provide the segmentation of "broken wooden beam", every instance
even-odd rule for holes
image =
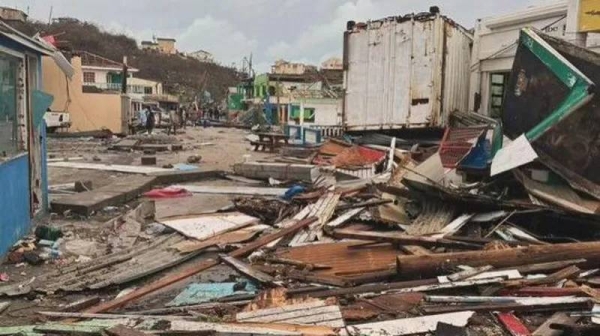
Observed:
[[[471,268],[452,274],[447,277],[451,281],[458,281],[466,279],[480,274],[489,271],[493,269],[493,266],[488,265],[484,266],[475,268]]]
[[[510,248],[498,250],[493,250],[458,252],[442,253],[423,256],[397,256],[397,270],[400,275],[430,275],[447,271],[455,268],[461,265],[476,267],[490,265],[496,268],[500,268],[518,266],[534,263],[539,263],[580,258],[584,258],[589,261],[600,260],[600,242],[592,242],[588,243],[572,243],[549,245],[535,245],[519,248]]]
[[[262,272],[254,268],[246,263],[239,260],[233,257],[222,254],[218,256],[223,262],[239,271],[241,273],[255,280],[260,283],[269,285],[273,285],[274,278],[269,275]]]
[[[543,278],[529,279],[516,280],[508,281],[504,284],[508,287],[520,287],[529,286],[548,285],[556,283],[565,279],[570,279],[578,277],[582,270],[577,267],[572,265],[549,275]]]
[[[423,236],[415,236],[397,233],[395,232],[373,232],[353,230],[343,229],[335,230],[332,231],[332,236],[339,239],[355,239],[402,244],[417,245],[450,247],[468,249],[480,249],[482,246],[473,244],[447,240],[443,238],[435,238]]]
[[[125,305],[139,298],[180,281],[205,270],[220,264],[220,260],[214,260],[210,259],[171,275],[165,276],[147,285],[137,289],[126,295],[87,309],[85,312],[90,313],[96,313],[108,311]],[[230,256],[235,258],[244,257],[263,246],[282,237],[295,233],[315,222],[318,218],[312,217],[300,221],[295,224],[259,238],[253,242],[246,245],[228,254]]]
[[[474,304],[454,305],[450,306],[446,305],[442,306],[425,306],[420,308],[427,314],[434,314],[455,312],[464,311],[474,311],[483,312],[492,311],[507,312],[511,311],[520,312],[533,312],[550,311],[569,310],[592,309],[593,303],[590,299],[585,301],[579,301],[553,302],[546,304],[532,304],[525,305],[518,303],[503,303],[481,304]]]

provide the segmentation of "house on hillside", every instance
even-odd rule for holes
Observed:
[[[175,45],[176,41],[176,39],[170,38],[165,38],[157,37],[156,40],[158,47],[159,52],[163,53],[164,54],[177,54],[177,50]]]
[[[44,58],[43,63],[44,71],[48,74],[44,80],[44,87],[55,96],[55,101],[51,107],[52,111],[69,112],[71,123],[70,132],[77,132],[107,129],[117,134],[128,134],[129,126],[135,112],[148,105],[170,107],[178,104],[178,98],[164,93],[162,83],[151,80],[133,77],[139,70],[129,66],[127,70],[127,88],[123,91],[123,72],[124,64],[86,51],[78,51],[73,54],[70,61],[75,71],[73,79],[69,80],[59,72],[56,66],[50,59]]]
[[[283,60],[277,60],[273,66],[272,64],[271,71],[272,74],[289,75],[301,75],[307,72],[316,71],[316,67],[312,65],[308,65],[301,63],[296,63],[290,62]]]
[[[48,211],[48,191],[46,157],[46,144],[44,114],[52,102],[52,96],[42,91],[43,72],[41,68],[41,57],[48,57],[53,63],[55,50],[43,42],[29,37],[19,32],[0,21],[0,190],[0,256],[4,255],[16,241],[28,232],[32,218],[42,215]]]
[[[332,70],[343,70],[343,63],[341,58],[335,57],[333,57],[328,59],[321,64],[321,69]]]
[[[81,60],[82,76],[84,91],[89,92],[98,92],[98,90],[121,91],[123,76],[123,72],[124,64],[120,62],[114,61],[86,51],[76,51]],[[127,67],[128,77],[133,77],[133,74],[139,71],[137,68]]]
[[[178,52],[176,48],[176,40],[172,38],[153,37],[153,41],[141,41],[141,50],[154,51],[164,54],[177,54]]]
[[[214,62],[214,58],[212,54],[210,52],[203,50],[197,50],[199,51],[192,52],[187,54],[187,56],[195,59],[201,62],[212,63]]]

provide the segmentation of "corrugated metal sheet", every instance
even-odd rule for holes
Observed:
[[[370,22],[364,27],[355,28],[347,33],[344,55],[346,61],[345,82],[346,91],[343,118],[345,127],[350,130],[371,129],[389,129],[405,127],[442,126],[447,123],[449,112],[456,110],[466,111],[468,106],[468,92],[471,36],[461,27],[438,14],[424,17],[404,19],[392,18]]]

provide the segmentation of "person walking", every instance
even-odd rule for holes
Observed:
[[[180,117],[179,115],[181,125],[180,126],[181,128],[186,129],[187,119],[187,112],[185,108],[186,107],[181,107],[180,110]]]
[[[169,124],[167,130],[167,135],[170,135],[171,129],[173,130],[173,135],[177,135],[177,125],[180,123],[178,113],[173,109],[172,108],[169,112]]]
[[[145,113],[146,115],[146,129],[149,135],[151,135],[153,130],[155,126],[155,115],[151,108],[148,107]]]

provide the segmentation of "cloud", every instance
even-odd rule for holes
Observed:
[[[209,15],[200,18],[195,20],[177,37],[177,46],[179,50],[189,52],[201,49],[211,52],[215,58],[224,64],[239,63],[244,56],[248,55],[257,48],[257,40],[247,36],[241,31],[236,29],[230,22],[220,19],[216,19]]]
[[[301,58],[308,58],[313,64],[324,60],[332,56],[341,57],[343,42],[343,32],[345,29],[347,21],[352,20],[361,21],[384,16],[391,13],[387,9],[391,6],[379,3],[376,3],[372,0],[358,0],[356,1],[348,1],[335,8],[326,22],[313,25],[300,34],[297,38],[288,42],[284,41],[278,41],[267,48],[266,55],[271,58],[276,59],[281,58],[294,61],[298,61]]]

